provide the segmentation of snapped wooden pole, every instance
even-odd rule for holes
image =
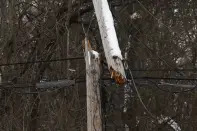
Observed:
[[[124,68],[122,62],[122,56],[121,51],[119,47],[118,39],[116,33],[114,25],[114,23],[111,11],[110,12],[109,6],[107,0],[92,0],[93,2],[94,7],[98,23],[101,37],[104,50],[106,59],[109,67],[110,71],[115,71],[117,75],[121,76],[122,79],[126,79]],[[123,84],[125,83],[120,83]]]
[[[88,47],[88,42],[86,37],[85,39],[85,53],[86,71],[86,81],[87,99],[87,131],[102,131],[102,118],[101,109],[100,90],[100,83],[99,85],[100,77],[100,64],[99,55],[96,51],[92,50]]]
[[[94,7],[99,27],[101,37],[104,50],[109,70],[110,70],[112,79],[114,79],[117,85],[124,85],[125,94],[124,95],[124,108],[123,112],[126,113],[127,111],[127,105],[129,97],[130,92],[129,92],[128,88],[130,88],[127,84],[126,82],[127,80],[125,73],[124,66],[123,68],[121,49],[120,51],[118,40],[115,29],[112,14],[109,8],[109,6],[107,0],[92,0],[93,2]],[[126,123],[125,125],[125,130],[128,131],[129,129],[128,125]]]

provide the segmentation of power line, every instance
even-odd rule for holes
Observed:
[[[19,65],[33,64],[40,63],[46,63],[62,61],[73,60],[77,60],[84,59],[84,57],[68,57],[70,58],[55,59],[50,60],[46,60],[30,61],[23,62],[7,63],[2,63],[1,62],[0,67],[2,66],[6,66]],[[179,69],[175,68],[173,69],[131,69],[131,71],[152,71],[150,72],[159,71],[163,71],[161,72],[170,71],[175,71],[175,72],[179,71],[177,72],[182,71],[197,71],[197,69]]]
[[[184,73],[180,72],[183,70],[176,68],[178,67],[174,67],[171,65],[165,60],[158,55],[156,55],[157,58],[162,61],[169,67],[172,69],[170,70],[173,70],[179,74],[183,76],[184,76]],[[139,44],[139,45],[143,44],[141,45],[145,45],[143,46],[146,47],[151,53],[149,54],[152,55],[154,54],[150,54],[154,52],[149,46],[143,43],[140,39],[135,36],[134,37],[142,44]],[[137,29],[134,25],[134,29],[135,27],[138,31],[138,27]],[[141,33],[141,32],[140,31],[140,33]],[[143,33],[142,32],[142,34],[143,34]]]
[[[187,78],[183,78],[169,77],[153,77],[143,76],[141,77],[132,77],[136,80],[170,80],[185,81],[197,81],[197,79]],[[75,78],[76,82],[76,83],[85,82],[85,80],[86,82],[85,77],[78,77],[76,80]],[[102,80],[112,80],[112,78],[110,77],[103,77]]]
[[[143,9],[144,7],[144,11],[145,10],[156,20],[158,21],[156,22],[159,22],[159,18],[158,18],[151,13],[139,0],[136,0],[140,5]],[[165,24],[163,23],[165,22],[160,22],[170,31],[172,31],[170,27],[169,27]]]
[[[175,68],[172,66],[167,62],[159,56],[157,55],[158,58],[162,61],[168,66],[181,75],[185,75],[179,71],[181,71],[181,70],[175,67]],[[138,0],[136,0],[140,5],[141,7],[145,9],[145,11],[147,11],[155,20],[159,21],[159,19],[150,12],[143,4],[143,3]],[[142,42],[137,38],[149,51],[153,52],[154,51],[147,46],[147,45]],[[164,24],[164,22],[161,23],[170,31],[173,32],[171,29],[171,28]],[[178,36],[182,35],[182,33],[178,33],[180,34]],[[134,27],[141,33],[135,26]]]
[[[31,61],[23,62],[9,63],[4,63],[0,64],[0,68],[1,66],[5,66],[20,65],[32,64],[41,63],[56,62],[61,61],[73,60],[77,60],[84,59],[84,57],[69,57],[69,58],[55,59],[49,60],[45,60]]]
[[[195,90],[196,88],[197,90],[197,85],[195,84],[196,85],[192,85],[194,86],[188,89],[186,89],[179,91],[172,91],[165,88],[161,88],[158,84],[159,83],[153,82],[155,81],[147,80],[151,83],[157,88],[162,91],[170,93],[177,93],[190,92]]]
[[[185,74],[180,71],[184,71],[197,71],[197,70],[193,69],[195,70],[185,69],[186,70],[182,69],[178,69],[177,67],[174,67],[167,62],[167,61],[163,59],[159,56],[157,54],[158,59],[164,62],[167,66],[171,68],[172,69],[167,70],[169,69],[165,70],[167,69],[161,69],[151,70],[154,71],[174,71],[180,74],[180,75],[184,75]],[[159,19],[153,15],[140,1],[136,0],[149,14],[157,20]],[[141,43],[152,53],[154,52],[150,47],[143,43],[140,39],[135,36],[134,36],[138,41],[139,39],[140,44]],[[148,36],[147,35],[143,33],[133,24],[135,29],[137,29],[137,30],[140,34],[144,35]],[[149,71],[147,70],[131,70],[134,71]],[[166,25],[166,26],[171,32],[171,29]],[[118,21],[117,19],[118,23],[122,24],[121,23],[119,20]],[[124,25],[123,25],[124,27],[126,26]]]
[[[145,110],[152,119],[156,121],[156,123],[160,123],[158,122],[159,120],[159,118],[154,114],[150,111],[143,101],[141,96],[137,87],[131,71],[130,69],[129,71],[131,78],[132,79],[128,81],[131,86],[132,84],[136,92],[137,96],[138,97],[141,104]],[[170,92],[173,93],[178,93],[191,91],[195,89],[196,89],[197,85],[194,85],[196,86],[191,89],[181,91],[177,92]],[[172,120],[173,119],[169,118],[171,119],[167,118],[169,119],[165,120],[165,123],[164,124],[170,123],[168,122]],[[161,89],[156,83],[155,86],[159,89]],[[163,91],[167,91],[168,92],[167,90],[163,90]],[[172,123],[168,124],[171,125],[171,124]]]
[[[169,77],[148,77],[144,76],[146,77],[134,77],[134,79],[154,79],[159,80],[163,79],[164,80],[177,80],[190,81],[197,81],[197,79],[187,78],[183,78]]]
[[[157,117],[153,114],[152,114],[150,110],[149,112],[149,110],[145,104],[144,103],[138,90],[136,84],[134,80],[134,78],[130,69],[129,71],[131,78],[131,80],[129,82],[130,85],[133,85],[139,99],[141,104],[142,104],[143,107],[146,111],[151,117],[152,119],[157,120]]]
[[[163,22],[158,20],[160,19],[155,16],[153,16],[155,15],[151,13],[143,4],[143,3],[138,0],[136,0],[143,9],[144,7],[144,10],[148,12],[150,16],[151,15],[157,22],[161,22],[170,32],[173,32],[173,30]],[[179,33],[175,32],[177,35],[177,37],[179,37],[185,32]]]
[[[167,71],[165,72],[170,71],[176,71],[174,72],[179,71],[197,71],[197,69],[131,69],[131,71],[152,71],[150,72],[159,71],[164,72]]]
[[[175,78],[159,77],[133,77],[134,80],[138,80],[136,79],[141,80],[139,79],[144,80],[162,80],[160,79],[167,80],[176,80],[191,81],[197,81],[197,79],[193,79],[179,78]],[[2,85],[0,86],[5,87],[9,87],[18,88],[23,87],[21,88],[35,87],[35,84],[37,83],[18,83],[14,84],[10,82],[6,82],[8,83],[2,83]],[[86,82],[85,77],[80,77],[82,78],[75,79],[75,83],[81,83]],[[102,80],[111,80],[113,79],[109,77],[106,77],[102,78]],[[46,81],[49,82],[51,81]],[[56,81],[58,81],[57,79]]]

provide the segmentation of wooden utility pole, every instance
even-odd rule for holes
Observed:
[[[89,48],[88,45],[88,41],[86,37],[85,39],[85,52],[86,70],[86,81],[87,99],[87,131],[102,131],[102,119],[101,108],[100,91],[100,87],[99,83],[100,79],[100,65],[99,54],[95,51]]]

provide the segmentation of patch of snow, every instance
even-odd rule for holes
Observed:
[[[93,54],[95,58],[99,58],[99,53],[97,51],[91,50],[92,56]]]
[[[185,57],[179,57],[176,61],[177,66],[183,66],[189,62],[190,60],[191,59],[187,56],[183,56]]]
[[[174,9],[174,13],[177,13],[179,10],[178,9]]]
[[[69,68],[68,70],[71,72],[76,72],[76,70]]]
[[[161,116],[158,120],[158,121],[160,124],[164,122],[167,122],[174,130],[175,131],[181,131],[181,128],[179,126],[174,120],[169,117],[164,117],[162,114]]]
[[[25,14],[23,18],[22,19],[22,20],[24,23],[28,22],[28,19]]]
[[[131,15],[130,16],[131,20],[134,20],[142,17],[141,16],[139,13],[135,12]]]

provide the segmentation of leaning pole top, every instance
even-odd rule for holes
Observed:
[[[110,12],[109,6],[107,0],[93,0],[93,3],[97,19],[101,36],[103,46],[105,54],[106,60],[107,58],[108,67],[111,73],[111,76],[114,80],[115,78],[116,83],[120,84],[124,84],[126,81],[126,77],[124,69],[122,62],[122,56],[121,51],[119,47],[118,41],[116,33],[114,26],[114,23],[111,11]]]

